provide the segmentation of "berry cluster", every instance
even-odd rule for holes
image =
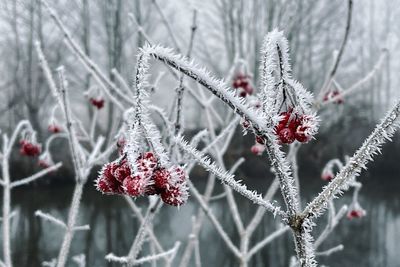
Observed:
[[[104,99],[100,98],[97,98],[91,97],[89,100],[91,104],[97,108],[98,109],[102,109],[104,107],[104,103],[105,103]]]
[[[310,125],[311,117],[307,115],[299,115],[295,113],[290,109],[290,110],[281,113],[282,118],[278,124],[275,128],[275,133],[278,137],[280,142],[284,144],[291,144],[296,140],[302,143],[306,143],[311,140],[312,136],[310,132]]]
[[[254,91],[254,89],[250,81],[250,77],[249,75],[245,75],[241,73],[238,73],[233,80],[233,85],[232,83],[233,88],[234,88],[239,90],[239,94],[241,97],[245,97],[248,95],[252,95]]]
[[[25,139],[21,139],[19,143],[20,145],[20,154],[26,156],[34,157],[40,154],[41,150],[41,146],[40,145],[29,141]]]
[[[360,208],[354,208],[348,211],[347,216],[348,219],[351,220],[357,218],[361,218],[365,216],[366,214],[365,210],[363,210],[363,209],[359,207]]]
[[[334,103],[339,104],[343,104],[344,102],[344,100],[342,96],[340,96],[341,94],[339,90],[335,89],[333,90],[329,90],[331,91],[326,92],[323,98],[324,103],[325,102],[337,97],[338,96],[339,96],[334,102]]]
[[[164,203],[175,206],[179,206],[184,204],[188,197],[186,182],[186,174],[183,168],[179,166],[174,166],[168,169],[161,167],[153,153],[147,151],[136,159],[137,172],[133,173],[126,159],[112,162],[105,165],[100,173],[99,177],[96,181],[96,186],[98,190],[106,194],[125,194],[133,197],[137,197],[147,195],[160,195]]]

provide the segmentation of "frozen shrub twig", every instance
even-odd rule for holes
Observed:
[[[180,244],[179,242],[176,242],[173,248],[169,250],[162,253],[157,254],[148,256],[135,260],[131,263],[131,266],[141,265],[145,263],[153,262],[167,257],[171,260],[174,258],[179,248]],[[127,257],[120,257],[113,255],[115,254],[109,253],[111,254],[106,255],[106,260],[110,261],[111,262],[125,263],[125,264],[129,262],[129,258]]]
[[[323,190],[316,198],[309,203],[302,213],[302,217],[307,218],[318,217],[327,206],[328,201],[333,199],[338,194],[348,187],[350,179],[360,174],[362,168],[366,168],[366,164],[370,161],[374,155],[380,152],[381,146],[386,140],[390,140],[391,137],[398,128],[398,119],[400,112],[400,101],[398,101],[394,107],[390,110],[363,144],[350,159],[348,163],[344,167],[328,185]]]

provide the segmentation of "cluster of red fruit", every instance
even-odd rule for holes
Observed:
[[[125,194],[133,197],[137,197],[147,195],[159,195],[164,203],[175,206],[183,205],[187,201],[188,195],[186,183],[186,174],[183,168],[179,166],[174,166],[169,169],[164,168],[160,166],[156,157],[150,152],[146,152],[137,158],[136,162],[138,173],[133,173],[126,159],[109,163],[104,166],[96,182],[96,186],[98,190],[106,194]]]
[[[33,143],[25,139],[21,139],[19,143],[20,145],[20,154],[26,156],[34,157],[40,154],[41,150],[41,146],[38,144]]]
[[[312,136],[308,133],[309,127],[307,124],[310,120],[310,116],[306,115],[300,115],[296,114],[291,110],[281,113],[282,119],[275,128],[275,133],[278,137],[280,142],[284,144],[290,144],[297,140],[298,142],[305,143],[311,140]]]
[[[102,109],[104,106],[104,101],[105,103],[104,99],[100,98],[96,98],[98,99],[91,97],[89,100],[91,104],[97,108],[98,109]]]
[[[342,96],[340,96],[341,94],[339,90],[334,89],[334,90],[329,91],[324,95],[323,100],[325,102],[337,97],[338,96],[339,96],[334,102],[334,103],[339,104],[343,104],[344,102],[344,100]]]
[[[351,220],[357,218],[361,218],[365,216],[366,214],[365,210],[364,210],[361,208],[356,208],[349,210],[347,214],[347,218]]]
[[[248,95],[252,95],[254,91],[254,89],[250,81],[250,76],[239,73],[240,74],[237,74],[233,80],[233,85],[232,83],[233,88],[237,89],[239,90],[239,94],[241,97],[245,97]]]

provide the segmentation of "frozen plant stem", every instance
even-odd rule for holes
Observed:
[[[3,160],[2,164],[3,192],[3,219],[2,223],[3,235],[3,256],[4,264],[8,267],[12,267],[12,262],[10,240],[10,204],[11,200],[10,193],[10,185],[9,164],[9,160],[8,153],[9,155],[8,139],[6,135],[3,135]]]
[[[370,135],[363,144],[350,159],[344,167],[328,185],[323,190],[315,199],[310,202],[304,210],[301,215],[302,218],[309,218],[321,216],[323,210],[327,207],[329,201],[342,191],[348,188],[348,184],[353,177],[358,176],[363,168],[366,168],[366,164],[370,161],[372,161],[372,157],[376,154],[380,152],[381,148],[380,148],[383,143],[391,138],[398,127],[398,119],[400,112],[400,99],[391,110],[387,114]]]

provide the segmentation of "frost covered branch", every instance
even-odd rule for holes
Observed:
[[[338,194],[347,189],[352,178],[359,175],[362,169],[366,168],[366,164],[370,161],[375,154],[379,153],[381,149],[381,145],[391,138],[398,127],[398,119],[400,112],[400,100],[395,105],[386,115],[381,122],[376,127],[369,137],[365,140],[363,144],[355,153],[344,167],[328,185],[323,190],[316,198],[309,203],[302,213],[302,218],[309,218],[321,216],[323,210],[327,207],[327,203],[331,200]]]

